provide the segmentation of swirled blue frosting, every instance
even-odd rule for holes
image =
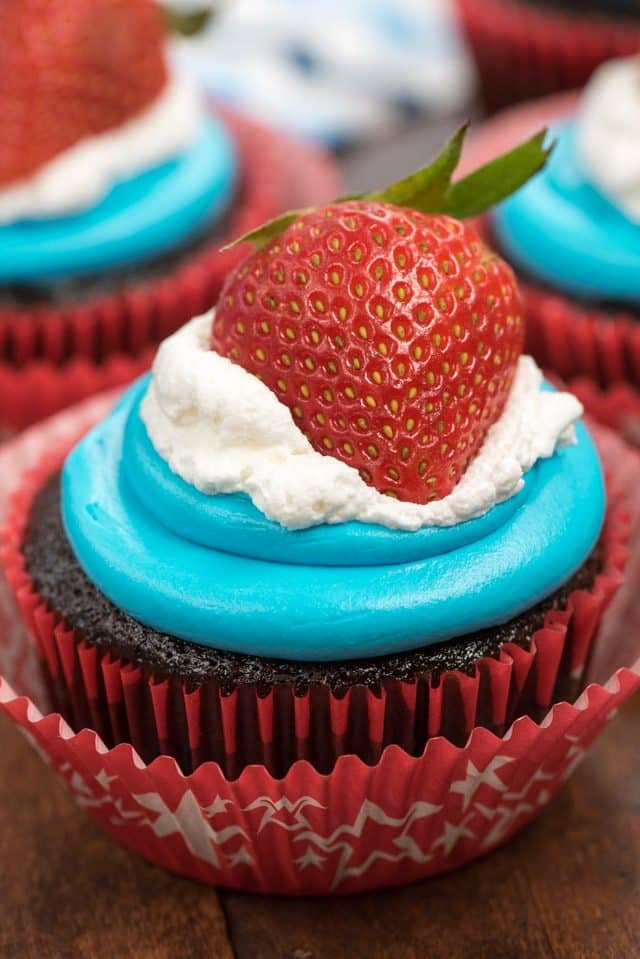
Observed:
[[[138,411],[149,382],[146,378],[133,386],[110,414],[77,445],[64,464],[62,488],[62,514],[68,538],[86,575],[119,607],[147,626],[206,646],[282,659],[328,661],[371,657],[440,642],[509,620],[556,590],[580,566],[598,539],[606,507],[599,457],[583,424],[577,425],[578,442],[537,463],[528,473],[523,490],[482,517],[448,528],[427,528],[410,533],[354,522],[290,532],[265,518],[243,494],[206,496],[173,474],[151,445]]]
[[[236,159],[233,145],[226,131],[217,120],[207,117],[191,147],[177,158],[115,185],[99,204],[89,210],[76,215],[44,220],[26,220],[0,227],[0,284],[23,283],[34,285],[59,278],[76,277],[146,260],[178,245],[224,214],[232,200],[236,176]]]
[[[493,226],[499,245],[511,261],[534,278],[570,294],[591,299],[616,301],[632,304],[640,304],[640,228],[606,198],[589,180],[582,168],[576,144],[575,123],[569,123],[557,131],[558,143],[549,161],[542,171],[500,205],[493,213]]]

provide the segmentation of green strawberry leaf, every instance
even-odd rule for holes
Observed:
[[[312,211],[309,209],[299,209],[285,212],[227,244],[220,249],[224,252],[246,242],[253,244],[256,249],[262,249],[283,232],[302,215]]]
[[[426,213],[435,212],[434,206],[439,206],[446,195],[451,183],[451,179],[459,163],[469,123],[466,122],[456,130],[439,155],[428,165],[416,171],[405,178],[380,190],[359,194],[344,199],[384,202]]]
[[[213,11],[210,7],[199,10],[189,11],[183,11],[172,8],[170,3],[164,6],[164,15],[168,30],[173,33],[188,37],[194,36],[202,31],[209,23],[213,15]]]
[[[543,130],[511,151],[491,161],[461,180],[453,183],[452,177],[459,162],[469,124],[464,124],[453,135],[440,154],[432,163],[382,190],[360,195],[357,199],[390,203],[425,213],[443,213],[458,219],[465,219],[483,212],[512,194],[543,167],[552,149],[544,147],[547,131]]]
[[[459,220],[478,215],[504,199],[523,185],[544,166],[555,145],[553,141],[545,146],[548,131],[544,129],[528,140],[458,181],[451,181],[459,163],[468,126],[466,122],[454,133],[441,152],[432,162],[399,181],[379,190],[342,197],[337,202],[361,201],[389,203],[424,213],[444,213]],[[222,249],[227,250],[245,242],[250,242],[258,249],[263,248],[308,210],[288,211],[237,239]]]
[[[475,216],[491,208],[512,194],[543,168],[555,145],[553,139],[546,147],[547,130],[543,129],[527,141],[488,163],[462,179],[449,185],[445,208],[438,212],[444,212],[458,219],[464,219]]]

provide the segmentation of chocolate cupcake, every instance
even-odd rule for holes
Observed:
[[[227,280],[216,310],[194,320],[162,344],[151,377],[140,380],[68,456],[56,450],[17,498],[7,535],[6,568],[38,640],[56,704],[75,728],[90,724],[108,745],[130,741],[146,761],[170,754],[188,771],[213,758],[230,777],[256,762],[280,777],[301,757],[326,772],[346,753],[374,763],[388,744],[418,756],[435,735],[461,745],[478,725],[501,735],[517,716],[541,718],[553,702],[579,692],[604,609],[617,583],[619,554],[615,515],[607,514],[602,469],[574,397],[547,389],[532,358],[521,355],[524,327],[517,286],[509,267],[483,244],[471,226],[453,218],[503,196],[504,181],[527,177],[545,161],[540,136],[453,186],[451,180],[464,138],[461,130],[433,164],[388,189],[303,214],[290,213],[245,237],[257,249]]]
[[[518,270],[527,319],[527,349],[541,365],[577,386],[580,395],[603,421],[623,430],[628,439],[637,444],[640,419],[640,302],[638,241],[640,217],[638,190],[640,129],[636,122],[639,103],[637,84],[640,66],[636,58],[611,61],[598,70],[582,94],[548,98],[502,113],[479,129],[471,155],[478,162],[516,143],[528,130],[550,123],[557,145],[545,170],[483,220],[484,235]]]
[[[335,181],[325,160],[293,149],[289,199],[277,185],[284,148],[280,139],[240,119],[213,115],[189,81],[168,67],[160,18],[153,0],[70,1],[68,11],[12,0],[0,10],[0,103],[3,115],[16,118],[5,130],[0,157],[0,431],[18,428],[104,386],[126,381],[146,367],[159,340],[215,300],[226,271],[238,261],[238,253],[219,253],[226,240],[276,212],[295,198],[297,185],[306,182],[306,163],[318,164],[317,198]],[[314,181],[302,190],[304,202],[314,197]]]

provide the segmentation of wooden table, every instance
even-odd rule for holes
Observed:
[[[610,724],[577,773],[540,819],[504,849],[456,874],[405,889],[344,899],[296,901],[221,893],[172,876],[152,867],[108,838],[78,808],[34,752],[4,718],[0,722],[0,955],[4,959],[252,959],[442,959],[633,959],[640,956],[640,697],[636,697]]]

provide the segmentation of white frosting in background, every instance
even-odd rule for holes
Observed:
[[[23,219],[44,219],[73,214],[94,206],[117,182],[159,165],[178,155],[192,143],[202,117],[201,100],[190,82],[173,75],[158,97],[146,108],[126,123],[96,136],[86,138],[59,154],[28,178],[0,191],[0,226]]]
[[[633,57],[609,61],[596,71],[583,93],[578,121],[577,144],[580,157],[585,173],[631,220],[640,223],[640,58]]]
[[[474,95],[474,70],[457,22],[454,0],[236,0],[218,3],[207,27],[195,36],[174,40],[173,49],[177,62],[210,93],[255,118],[292,135],[324,142],[331,146],[364,139],[384,139],[392,130],[409,125],[406,108],[430,116],[449,117],[466,111]],[[166,0],[169,7],[194,9],[198,0]],[[200,8],[212,5],[212,0],[199,0]]]
[[[209,345],[212,313],[193,320],[161,344],[153,368],[153,379],[140,411],[155,449],[181,478],[207,494],[245,492],[266,516],[291,529],[352,520],[380,524],[392,529],[415,530],[423,526],[450,526],[481,515],[522,488],[523,476],[539,458],[551,456],[558,445],[575,442],[573,425],[583,412],[580,403],[571,393],[541,392],[542,374],[532,358],[521,357],[507,404],[500,419],[492,426],[481,449],[452,493],[440,500],[420,505],[389,498],[363,482],[356,469],[332,457],[315,451],[294,422],[290,412],[265,384],[236,364],[210,350]]]

